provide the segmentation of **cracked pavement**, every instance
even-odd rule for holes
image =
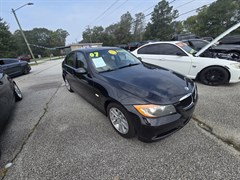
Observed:
[[[14,163],[1,178],[6,180],[36,179],[240,179],[240,152],[223,141],[220,137],[232,140],[235,144],[239,144],[239,95],[240,83],[228,86],[211,87],[198,84],[199,94],[199,101],[195,113],[195,117],[198,121],[192,120],[181,130],[167,138],[154,143],[143,143],[136,138],[130,139],[124,139],[116,133],[106,117],[83,99],[75,93],[70,93],[63,85],[61,74],[61,60],[54,60],[32,67],[32,72],[28,75],[15,78],[25,98],[17,104],[6,130],[1,138],[2,158],[0,162],[1,169],[9,162]],[[199,121],[212,128],[212,133],[199,126]]]

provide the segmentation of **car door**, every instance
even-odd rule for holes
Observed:
[[[6,74],[8,74],[10,76],[14,76],[20,74],[21,74],[22,69],[21,66],[21,65],[18,60],[6,59],[5,60],[4,58],[2,67]]]
[[[12,108],[13,108],[13,102],[14,97],[12,89],[10,88],[10,84],[8,80],[7,79],[6,75],[1,71],[1,67],[0,69],[0,130],[5,121],[8,117]]]
[[[88,68],[87,61],[83,53],[79,51],[76,51],[75,54],[75,65],[73,77],[73,86],[75,87],[75,91],[85,98],[86,99],[93,104],[97,103],[96,102],[96,99],[93,80],[90,69]]]
[[[85,98],[91,102],[94,103],[94,90],[92,78],[91,73],[88,69],[88,67],[86,59],[83,53],[78,51],[76,53],[76,67],[74,77],[75,75],[75,82],[74,82],[76,85],[78,93],[82,95]],[[80,69],[83,69],[87,72],[79,72]]]
[[[74,69],[75,63],[74,61],[75,57],[75,53],[73,52],[71,53],[69,53],[66,57],[63,63],[63,72],[65,77],[68,81],[71,86],[72,89],[75,90],[74,77],[75,67]]]
[[[143,47],[138,50],[138,56],[140,56],[144,62],[157,65],[165,68],[170,69],[185,75],[188,75],[189,72],[191,67],[192,59],[191,57],[178,47],[176,45],[168,43],[160,43],[158,44],[151,44]]]

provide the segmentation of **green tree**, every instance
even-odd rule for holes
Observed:
[[[175,23],[174,21],[178,16],[178,12],[177,10],[173,10],[173,6],[170,6],[168,2],[165,0],[161,0],[155,7],[151,17],[151,22],[148,23],[146,29],[145,35],[145,39],[152,39],[169,40],[172,36],[174,32],[174,27]]]
[[[185,33],[184,25],[182,21],[176,21],[174,25],[174,30],[176,34],[180,34]]]
[[[12,35],[10,31],[9,32],[9,27],[7,23],[0,17],[0,57],[15,57],[16,55],[15,51],[16,47],[15,48],[14,43]]]
[[[82,34],[83,40],[80,42],[85,43],[91,43],[92,41],[92,29],[88,26],[86,30],[85,31],[84,30]]]
[[[118,44],[130,42],[133,39],[132,36],[131,32],[133,19],[130,13],[128,12],[121,16],[120,22],[111,25],[105,28],[105,29],[101,26],[96,26],[92,28],[88,27],[85,30],[82,34],[83,39],[81,42],[85,43],[94,42],[100,42],[104,44],[102,45],[110,46]]]
[[[137,13],[139,14],[135,14],[135,19],[133,23],[133,37],[134,41],[142,41],[143,39],[143,35],[145,31],[145,22],[144,24],[145,17],[143,13]]]
[[[132,40],[131,32],[133,19],[130,13],[128,12],[124,14],[121,17],[121,19],[119,23],[118,24],[118,28],[117,28],[115,33],[114,35],[116,39],[117,42],[122,43],[126,43]]]
[[[119,32],[117,32],[119,28],[119,24],[117,23],[115,24],[113,24],[105,28],[105,32],[107,37],[107,41],[103,44],[112,45],[120,44],[121,43],[117,41],[116,34]]]
[[[20,31],[21,30],[17,30],[13,33],[13,37],[16,47],[17,47],[16,50],[16,54],[19,55],[25,54],[29,54],[29,51],[27,47]]]
[[[31,46],[32,50],[35,55],[48,56],[51,54],[58,55],[59,53],[58,51],[54,50],[55,47],[64,46],[65,44],[66,37],[69,35],[67,31],[61,29],[57,29],[56,31],[49,30],[45,28],[35,28],[33,29],[28,31],[24,31],[29,43]],[[17,51],[18,55],[25,54],[29,54],[29,52],[19,30],[16,30],[13,36],[17,47]]]
[[[217,36],[235,24],[240,21],[240,1],[238,0],[218,0],[214,2],[209,6],[205,6],[202,8],[198,10],[198,14],[195,16],[189,17],[184,23],[185,28],[189,31],[195,34],[202,36],[213,36],[213,37]],[[238,32],[240,32],[239,29]]]

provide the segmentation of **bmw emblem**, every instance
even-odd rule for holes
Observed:
[[[188,87],[184,87],[185,90],[188,91],[189,91],[189,88]]]

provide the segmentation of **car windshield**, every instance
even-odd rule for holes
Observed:
[[[195,54],[198,52],[186,44],[182,42],[178,42],[180,43],[176,43],[177,46],[183,49],[190,54],[194,55]]]
[[[128,52],[122,49],[107,49],[105,50],[94,51],[89,53],[88,54],[88,55],[96,71],[101,72],[112,71],[123,68],[131,66],[140,64],[142,62],[139,60],[134,56]]]

